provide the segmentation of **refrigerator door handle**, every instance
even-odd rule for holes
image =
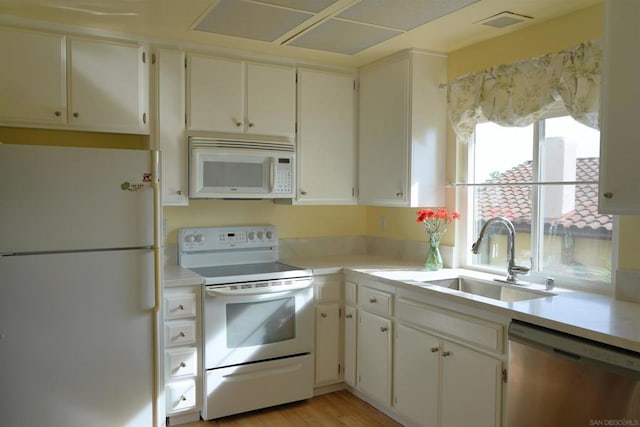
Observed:
[[[153,221],[154,225],[153,236],[154,241],[153,245],[154,257],[154,292],[155,300],[154,309],[156,313],[160,311],[161,305],[162,271],[162,249],[161,241],[162,237],[161,230],[161,195],[159,187],[160,159],[160,150],[152,150],[152,175],[153,203]]]

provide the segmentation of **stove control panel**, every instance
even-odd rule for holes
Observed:
[[[272,248],[278,246],[278,240],[275,226],[267,225],[262,225],[258,226],[213,227],[191,228],[184,228],[179,230],[179,252],[213,251],[217,250],[238,249]]]

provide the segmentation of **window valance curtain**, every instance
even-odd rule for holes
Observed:
[[[459,141],[467,142],[472,135],[476,124],[480,121],[487,120],[506,126],[526,126],[537,120],[557,101],[561,101],[571,116],[585,125],[598,129],[598,124],[602,55],[602,45],[600,39],[582,43],[570,49],[495,67],[461,77],[447,84],[447,100],[450,121]]]

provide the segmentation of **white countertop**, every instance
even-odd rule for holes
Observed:
[[[394,285],[409,286],[414,290],[418,283],[422,290],[435,296],[455,302],[460,302],[513,318],[612,345],[640,352],[640,304],[615,299],[610,296],[593,293],[570,290],[557,287],[552,291],[556,296],[513,302],[506,302],[484,297],[460,292],[437,286],[424,286],[423,281],[430,281],[467,276],[488,279],[496,276],[462,269],[444,269],[432,272],[415,263],[391,260],[387,258],[374,256],[306,258],[284,260],[291,264],[312,269],[315,274],[328,274],[340,271],[342,267],[358,273],[372,275],[376,278]],[[544,289],[541,285],[532,285],[531,288]]]
[[[467,276],[486,279],[494,276],[469,270],[455,269],[444,269],[433,272],[424,270],[422,266],[415,263],[395,260],[380,256],[358,255],[350,256],[322,257],[287,259],[281,261],[289,264],[312,269],[314,275],[331,274],[347,269],[359,274],[371,275],[378,279],[394,285],[414,289],[418,287],[424,292],[445,300],[469,305],[509,317],[616,346],[640,352],[640,304],[618,300],[606,295],[569,290],[556,287],[553,291],[556,296],[538,298],[524,301],[506,302],[484,297],[460,292],[437,286],[429,286],[418,282],[429,281]],[[203,280],[200,276],[178,266],[165,266],[165,287],[203,284]],[[531,287],[540,289],[539,284]]]

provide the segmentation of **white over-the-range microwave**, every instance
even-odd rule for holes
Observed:
[[[193,137],[188,137],[189,153],[189,198],[261,199],[293,198],[295,194],[295,147],[293,143],[281,141],[275,142]]]

